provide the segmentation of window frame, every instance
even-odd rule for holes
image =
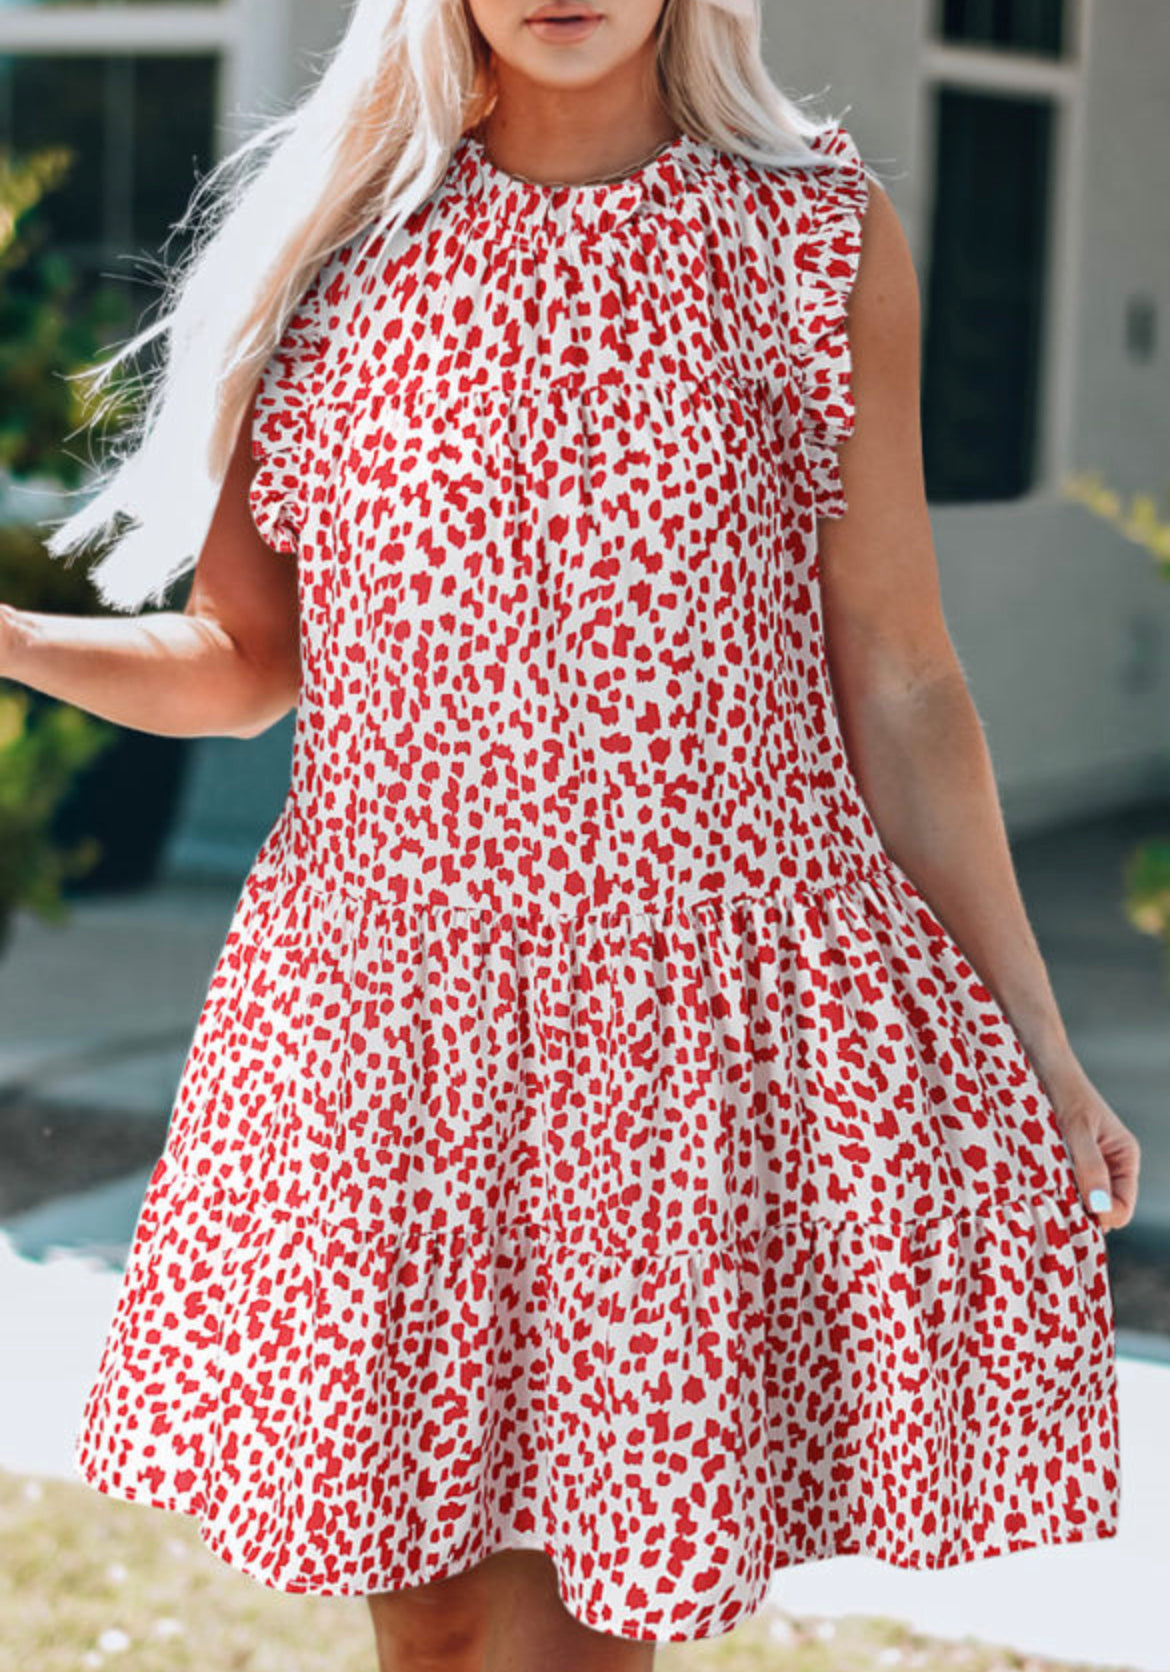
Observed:
[[[1071,35],[1078,23],[1074,7],[1066,0],[1057,0],[1064,42],[1060,50],[1056,52],[1034,47],[1008,47],[997,45],[987,48],[998,53],[1008,51],[1049,62],[1062,62],[1068,60]],[[931,0],[933,11],[930,26],[933,39],[941,43],[986,49],[988,44],[944,35],[943,26],[949,0]],[[1014,4],[1016,0],[1009,0],[1009,4]]]
[[[295,0],[210,0],[196,4],[186,0],[147,0],[131,5],[102,0],[47,5],[20,1],[0,6],[0,56],[193,56],[214,58],[211,121],[211,152],[206,166],[214,166],[256,127],[280,114],[299,79],[295,22]]]
[[[918,268],[923,299],[930,293],[930,229],[937,182],[934,168],[937,138],[935,120],[937,89],[946,86],[1004,97],[1048,98],[1053,107],[1052,188],[1048,205],[1047,270],[1042,277],[1046,299],[1040,340],[1033,483],[1024,493],[1008,498],[960,502],[985,507],[1049,503],[1061,497],[1061,482],[1071,466],[1076,405],[1077,333],[1080,306],[1078,260],[1081,227],[1080,186],[1083,179],[1086,138],[1086,84],[1095,0],[1068,0],[1067,33],[1064,57],[975,43],[944,41],[936,34],[942,14],[935,0],[924,0],[919,68],[916,152],[922,184]],[[924,306],[922,324],[923,351],[928,323]]]

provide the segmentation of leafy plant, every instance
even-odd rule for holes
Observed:
[[[98,397],[87,391],[84,380],[68,375],[95,360],[110,335],[126,323],[127,302],[124,295],[106,283],[84,291],[77,266],[62,253],[53,249],[35,213],[43,198],[62,184],[76,156],[69,147],[48,147],[20,159],[0,146],[0,469],[13,478],[36,475],[73,488],[84,481],[87,461],[62,445],[64,437],[89,428],[99,415]],[[133,377],[120,367],[99,397],[117,423],[126,412]]]
[[[1170,581],[1170,517],[1161,517],[1155,497],[1147,493],[1134,493],[1127,499],[1107,484],[1099,472],[1081,472],[1065,478],[1064,493],[1152,555],[1161,575]],[[1134,849],[1125,862],[1123,904],[1128,920],[1140,932],[1160,938],[1170,957],[1170,836],[1153,838]]]
[[[53,922],[65,919],[69,913],[60,892],[64,879],[84,873],[99,856],[98,844],[90,837],[65,849],[50,838],[51,821],[73,778],[111,739],[116,729],[63,702],[34,707],[28,692],[0,687],[0,951],[9,937],[13,910],[20,905]]]
[[[48,249],[30,217],[43,196],[62,182],[74,156],[67,148],[53,147],[16,161],[8,149],[0,149],[0,472],[13,483],[34,476],[69,487],[81,480],[85,464],[61,445],[64,434],[90,420],[79,383],[65,374],[94,357],[118,304],[100,290],[84,309],[72,305],[78,279],[69,261]],[[117,739],[118,729],[75,708],[0,683],[0,948],[8,941],[13,913],[21,906],[55,922],[69,917],[61,884],[90,870],[101,856],[101,845],[90,837],[65,847],[53,837],[52,820],[79,771]],[[83,566],[50,558],[36,528],[18,521],[0,522],[0,600],[17,608],[77,614],[102,614],[102,606]]]

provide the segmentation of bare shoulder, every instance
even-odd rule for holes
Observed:
[[[921,367],[920,354],[921,311],[918,279],[910,246],[896,210],[881,183],[870,180],[863,220],[858,265],[846,311],[851,365],[851,395],[856,415],[852,436],[844,446],[841,462],[851,503],[865,516],[845,521],[864,521],[872,529],[879,502],[921,514],[925,508],[920,426]]]
[[[819,540],[822,580],[830,645],[835,647],[842,684],[867,689],[894,666],[896,683],[904,679],[904,669],[949,665],[951,652],[944,619],[925,481],[921,429],[920,292],[912,251],[898,215],[884,188],[870,179],[857,270],[847,307],[854,425],[841,450],[840,465],[849,510],[843,518],[822,520]]]
[[[897,212],[883,185],[871,179],[868,184],[867,203],[862,225],[862,241],[857,273],[849,303],[849,331],[854,359],[875,371],[911,373],[916,377],[921,308],[918,279],[910,245]]]

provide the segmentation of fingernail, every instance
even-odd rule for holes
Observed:
[[[1090,1210],[1096,1213],[1101,1213],[1109,1211],[1111,1204],[1111,1198],[1109,1192],[1101,1188],[1095,1188],[1089,1192],[1088,1203]]]

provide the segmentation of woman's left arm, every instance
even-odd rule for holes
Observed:
[[[1085,1202],[1094,1188],[1107,1191],[1112,1205],[1098,1220],[1108,1230],[1130,1222],[1136,1200],[1140,1153],[1137,1141],[1089,1080],[1071,1048],[1019,890],[984,733],[945,622],[924,483],[920,421],[920,305],[911,252],[889,197],[873,183],[865,219],[860,264],[848,307],[855,424],[839,455],[848,513],[819,523],[822,600],[833,693],[851,765],[887,851],[920,891],[1008,1016],[1058,1114]]]

